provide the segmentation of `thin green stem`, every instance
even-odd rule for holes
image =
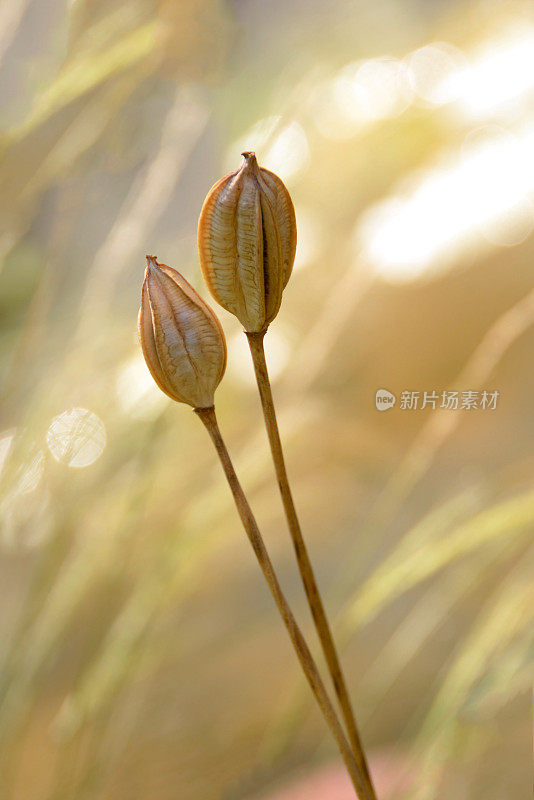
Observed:
[[[287,630],[304,673],[339,748],[357,795],[362,800],[374,800],[350,747],[307,644],[282,591],[252,511],[237,477],[227,449],[219,429],[214,408],[194,409],[204,424],[214,445],[229,485],[238,512],[263,574],[272,594]]]
[[[308,602],[347,729],[353,753],[360,771],[364,776],[367,791],[370,798],[377,800],[357,726],[349,694],[337,651],[304,539],[292,496],[283,453],[265,355],[263,342],[266,331],[258,333],[246,333],[251,353],[271,451],[283,505],[296,556],[298,566]]]

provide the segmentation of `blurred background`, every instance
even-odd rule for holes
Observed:
[[[299,237],[295,270],[266,343],[296,502],[339,645],[381,800],[486,800],[530,797],[530,701],[533,542],[534,172],[534,10],[530,2],[387,0],[251,0],[4,0],[0,9],[1,127],[0,272],[0,795],[3,800],[286,800],[351,798],[334,745],[311,698],[242,530],[206,434],[188,407],[170,403],[152,384],[137,345],[136,320],[146,251],[182,271],[206,298],[196,256],[196,224],[203,198],[216,179],[239,166],[243,148],[256,150],[261,163],[284,178],[295,200]],[[229,343],[229,369],[216,397],[221,426],[297,617],[316,646],[277,495],[245,340],[235,319],[218,309]],[[396,406],[380,413],[374,401],[379,388],[395,394]],[[443,392],[458,392],[458,408],[443,408]],[[419,393],[411,409],[402,392]]]

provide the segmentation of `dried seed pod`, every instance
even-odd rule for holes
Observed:
[[[254,152],[243,152],[244,162],[240,169],[226,176],[214,185],[206,198],[200,215],[198,231],[198,243],[201,266],[208,288],[218,303],[237,317],[247,332],[260,332],[266,329],[279,310],[283,291],[292,271],[296,246],[296,225],[294,209],[288,190],[278,176],[266,169],[259,167]]]
[[[140,342],[147,365],[158,387],[174,400],[186,403],[196,408],[211,408],[214,403],[214,393],[224,373],[226,364],[226,346],[223,332],[216,316],[179,272],[158,262],[154,256],[148,256],[138,324]]]

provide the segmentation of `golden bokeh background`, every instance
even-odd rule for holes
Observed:
[[[0,9],[0,381],[0,795],[3,800],[310,800],[351,798],[332,742],[310,696],[245,538],[205,433],[189,409],[166,400],[151,382],[136,341],[136,318],[146,251],[182,271],[205,297],[196,254],[196,225],[203,198],[216,178],[238,166],[245,147],[285,180],[295,201],[299,238],[295,270],[266,342],[294,494],[343,659],[381,800],[526,800],[530,796],[529,683],[532,656],[534,259],[534,13],[530,1],[310,0],[4,0]],[[228,372],[216,395],[220,423],[283,583],[307,634],[314,640],[277,494],[245,340],[235,319],[219,309],[229,346]],[[374,403],[379,388],[396,395],[395,407],[380,413]],[[444,391],[459,393],[459,409],[440,408]],[[417,393],[417,408],[407,408],[404,392]],[[499,393],[487,408],[483,392]]]

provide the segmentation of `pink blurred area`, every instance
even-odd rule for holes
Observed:
[[[354,790],[344,768],[341,764],[335,763],[324,767],[303,778],[294,780],[270,794],[261,798],[257,797],[252,800],[354,800]],[[387,751],[371,753],[370,766],[376,791],[381,800],[396,800],[409,790],[413,781],[413,770],[408,767],[405,759],[399,755]]]

